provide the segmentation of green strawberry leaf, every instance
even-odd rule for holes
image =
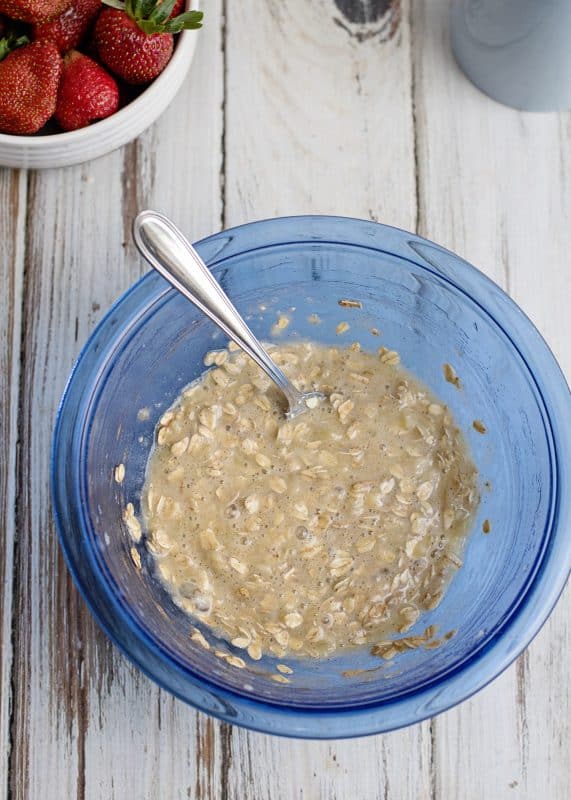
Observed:
[[[128,16],[136,22],[138,26],[145,34],[152,35],[158,33],[178,33],[184,29],[197,29],[202,27],[203,11],[187,11],[174,18],[170,17],[175,4],[176,0],[103,0],[104,4],[125,12]]]
[[[156,0],[143,0],[140,4],[140,10],[139,17],[142,19],[146,19],[150,17],[154,10],[156,5]]]
[[[117,10],[126,11],[126,3],[122,0],[103,0],[104,4]]]
[[[137,25],[145,34],[152,35],[158,32],[155,23],[149,20],[137,19]]]
[[[164,26],[164,31],[171,33],[178,33],[184,29],[189,30],[202,28],[203,13],[195,11],[188,11],[166,22]]]
[[[19,36],[11,33],[6,37],[0,39],[0,61],[1,61],[12,52],[16,49],[30,42],[29,38],[25,35]]]
[[[160,4],[155,6],[149,18],[158,25],[160,25],[168,19],[174,7],[176,0],[163,0]],[[154,5],[154,0],[152,4]]]

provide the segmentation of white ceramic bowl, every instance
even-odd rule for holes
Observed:
[[[188,72],[193,57],[199,30],[185,30],[178,36],[173,55],[165,70],[135,99],[112,116],[81,129],[57,134],[33,136],[17,136],[0,133],[0,166],[36,169],[68,166],[96,158],[117,149],[138,136],[164,112],[179,90]],[[199,8],[199,0],[192,0],[188,5],[195,9]]]

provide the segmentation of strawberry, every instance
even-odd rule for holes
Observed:
[[[98,64],[90,58],[72,49],[64,58],[64,68],[59,87],[55,116],[56,120],[64,131],[73,130],[87,126],[92,122],[106,117],[116,112],[119,106],[119,88],[114,79]]]
[[[181,14],[184,6],[185,0],[175,0],[175,3],[170,15],[171,18],[175,17]]]
[[[18,48],[5,57],[0,63],[0,131],[4,133],[25,135],[36,133],[48,121],[55,111],[58,87],[63,67],[62,59],[56,46],[50,42],[33,42]]]
[[[55,18],[64,12],[71,4],[72,0],[0,0],[0,14],[4,14],[12,19],[34,24],[48,21]]]
[[[173,34],[185,29],[193,29],[201,27],[202,12],[188,11],[174,18],[170,16],[173,10],[176,0],[125,0],[103,0],[106,4],[114,7],[102,10],[97,21],[94,36],[99,58],[111,71],[128,83],[133,84],[142,84],[150,82],[160,74],[170,59],[174,44]]]
[[[54,20],[34,26],[33,33],[34,40],[51,41],[57,45],[62,54],[78,46],[97,16],[102,4],[101,0],[73,0],[72,5]]]
[[[98,18],[95,29],[95,42],[100,59],[110,70],[129,84],[142,84],[150,82],[161,73],[171,58],[174,42],[172,34],[168,33],[147,34],[138,27],[137,23],[122,11],[111,9],[105,9]]]

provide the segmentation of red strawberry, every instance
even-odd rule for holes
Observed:
[[[72,50],[64,57],[64,68],[59,87],[55,118],[63,130],[67,131],[85,127],[94,121],[105,118],[116,112],[119,106],[119,88],[114,79],[96,62],[80,53]]]
[[[0,0],[0,14],[3,14],[13,19],[31,23],[39,23],[53,19],[63,13],[70,5],[73,0]]]
[[[185,0],[175,0],[175,3],[170,15],[171,19],[179,15],[183,11],[184,3],[185,5]]]
[[[120,10],[106,9],[99,16],[95,30],[95,41],[99,57],[113,72],[128,83],[137,84],[148,83],[160,74],[167,64],[172,54],[174,44],[172,35],[168,33],[147,34],[138,27],[137,23]]]
[[[114,6],[102,11],[97,21],[95,29],[95,42],[100,59],[113,72],[129,84],[142,84],[150,82],[160,74],[170,59],[174,45],[173,34],[185,29],[201,28],[202,12],[188,11],[174,18],[170,17],[176,0],[126,0],[124,10],[119,10],[117,6],[121,0],[103,0]]]
[[[17,49],[0,62],[0,132],[12,134],[34,134],[48,121],[55,111],[58,87],[63,67],[62,59],[56,46],[49,42],[33,42]]]
[[[33,35],[35,40],[52,41],[57,45],[62,54],[78,46],[97,16],[102,4],[101,0],[73,0],[72,5],[61,15],[50,22],[34,26]]]

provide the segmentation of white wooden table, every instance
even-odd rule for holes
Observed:
[[[334,213],[374,219],[417,231],[459,252],[504,286],[540,328],[568,376],[571,372],[570,262],[571,244],[571,115],[525,115],[493,103],[471,86],[452,62],[447,37],[448,0],[205,0],[206,20],[190,78],[174,106],[140,140],[105,158],[73,169],[35,173],[0,170],[0,497],[1,645],[0,797],[15,800],[190,798],[197,800],[370,800],[567,799],[570,795],[569,593],[564,597],[539,636],[513,667],[473,699],[431,721],[388,735],[328,743],[290,741],[242,731],[203,716],[159,690],[126,661],[95,626],[73,586],[59,550],[51,517],[48,476],[51,429],[57,403],[77,351],[112,301],[145,269],[131,243],[130,223],[137,210],[149,205],[167,212],[195,238],[252,219],[295,213]],[[372,21],[359,24],[358,9],[365,8]]]

